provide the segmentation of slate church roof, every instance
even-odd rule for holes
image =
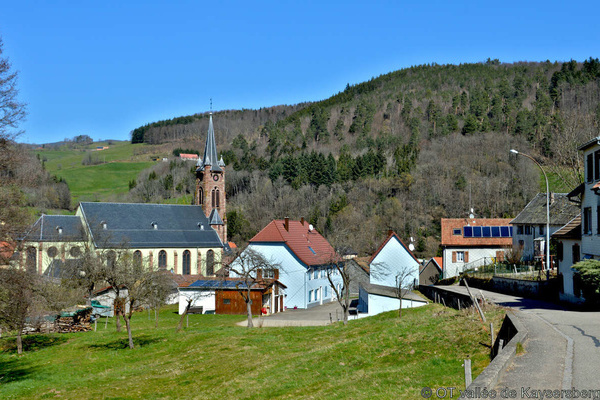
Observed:
[[[562,226],[568,223],[581,212],[580,207],[569,200],[567,193],[552,193],[550,205],[550,225],[557,225]],[[538,193],[516,217],[511,222],[511,224],[532,224],[541,225],[546,224],[546,193]]]
[[[210,113],[208,130],[207,139],[205,145],[204,154],[202,160],[198,159],[197,167],[200,169],[204,169],[205,166],[211,166],[210,170],[213,171],[221,172],[223,167],[225,166],[222,160],[223,159],[219,160],[217,154],[215,137],[213,124],[212,117],[212,113]]]
[[[80,204],[80,211],[90,232],[95,245],[100,248],[119,248],[125,246],[132,248],[191,248],[224,247],[216,231],[210,227],[209,222],[203,212],[201,207],[186,205],[145,204],[107,203],[89,203],[85,202]]]
[[[25,235],[21,240],[33,242],[51,242],[74,241],[83,241],[85,236],[83,227],[81,223],[81,219],[77,216],[71,215],[42,215]]]

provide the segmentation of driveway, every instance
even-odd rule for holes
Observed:
[[[342,309],[337,301],[336,301],[306,309],[289,309],[283,312],[270,315],[270,316],[254,318],[253,322],[254,326],[271,327],[300,326],[321,326],[329,324],[333,322],[341,321],[343,317]],[[247,320],[237,324],[241,326],[247,326]]]

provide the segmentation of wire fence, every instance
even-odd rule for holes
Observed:
[[[495,276],[515,279],[541,281],[551,279],[556,277],[556,270],[544,270],[541,263],[531,263],[527,264],[523,263],[515,264],[511,264],[507,262],[492,262],[494,263],[483,264],[476,267],[466,268],[463,272],[464,275],[485,279],[490,279]]]

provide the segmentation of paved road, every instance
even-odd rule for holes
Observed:
[[[515,358],[512,364],[502,377],[498,385],[501,388],[505,386],[516,388],[528,385],[542,389],[591,389],[600,390],[600,312],[590,312],[570,311],[551,303],[491,292],[471,289],[477,293],[481,292],[489,300],[499,305],[509,307],[519,311],[521,319],[529,330],[529,337],[525,344],[526,354]],[[452,285],[451,290],[466,293],[466,288]]]
[[[342,309],[337,301],[306,309],[289,309],[283,312],[274,314],[266,317],[255,318],[253,322],[255,326],[272,327],[297,326],[319,326],[326,325],[332,322],[336,322],[343,319]],[[247,320],[237,324],[241,326],[246,326]]]

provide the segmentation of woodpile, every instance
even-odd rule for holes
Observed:
[[[77,307],[75,310],[63,312],[58,316],[55,325],[55,332],[61,333],[82,332],[89,331],[93,329],[91,325],[92,319],[92,313],[93,309],[90,307]]]

